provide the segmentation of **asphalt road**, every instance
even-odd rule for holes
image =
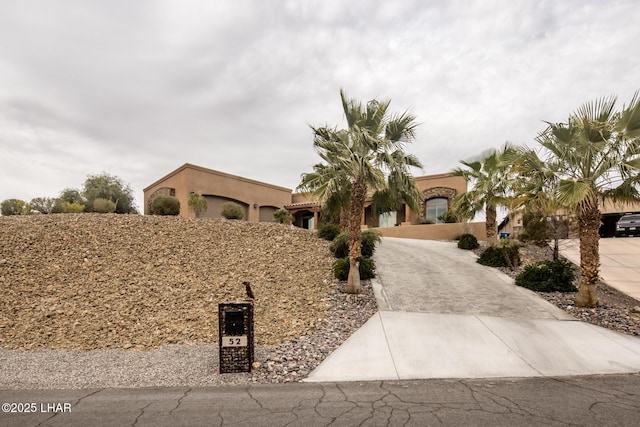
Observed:
[[[36,404],[36,413],[0,413],[0,426],[170,426],[185,425],[202,426],[417,426],[440,425],[471,426],[573,425],[588,426],[635,426],[640,424],[640,374],[603,376],[475,380],[433,380],[267,385],[257,385],[245,387],[197,388],[102,389],[92,390],[0,391],[0,401],[21,410]]]

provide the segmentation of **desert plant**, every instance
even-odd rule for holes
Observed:
[[[457,243],[458,248],[467,250],[471,250],[479,247],[479,244],[476,237],[472,234],[467,233],[462,235],[461,235],[458,240],[458,245]]]
[[[81,213],[85,212],[85,205],[78,202],[72,202],[72,203],[64,201],[61,205],[61,212],[64,213]]]
[[[221,215],[227,219],[244,219],[244,211],[241,205],[237,203],[233,202],[226,202],[222,204]]]
[[[25,215],[31,213],[31,208],[29,204],[21,200],[17,199],[5,199],[0,205],[0,210],[1,214],[5,216],[16,215]]]
[[[93,211],[99,213],[111,213],[115,212],[116,205],[113,201],[101,198],[96,198],[93,202]]]
[[[329,241],[333,241],[338,234],[340,234],[340,227],[338,224],[328,223],[327,224],[323,224],[318,227],[317,236],[324,239]]]
[[[170,215],[172,216],[179,215],[180,211],[180,202],[176,197],[167,195],[158,195],[151,201],[150,208],[150,213],[153,215]]]
[[[55,205],[55,199],[51,198],[43,197],[39,197],[37,198],[33,198],[29,203],[32,209],[33,210],[41,213],[42,214],[48,214],[52,213]]]
[[[284,208],[280,208],[274,212],[273,217],[274,221],[277,223],[285,224],[289,225],[293,222],[293,218],[291,214]]]
[[[372,230],[366,230],[361,233],[362,246],[361,251],[363,257],[372,257],[375,251],[375,245],[381,241],[381,238],[379,232]],[[334,239],[329,248],[336,258],[346,258],[349,254],[349,233],[339,233]]]
[[[196,217],[200,217],[204,213],[206,212],[208,207],[208,203],[206,199],[200,191],[195,193],[191,193],[188,199],[187,203],[190,210],[193,211]]]
[[[505,239],[496,244],[494,244],[486,248],[480,255],[477,262],[481,264],[493,267],[509,267],[512,271],[521,263],[519,251],[521,244],[511,240]]]
[[[436,218],[444,223],[455,223],[459,222],[458,215],[452,210],[447,210],[447,211]]]
[[[370,279],[375,277],[375,263],[373,259],[369,257],[365,257],[361,256],[359,259],[359,272],[362,280]],[[349,258],[340,258],[335,261],[333,265],[333,269],[334,277],[341,281],[347,280],[350,268]]]
[[[133,189],[119,177],[112,175],[103,172],[103,173],[95,175],[88,175],[83,187],[82,195],[87,204],[88,209],[92,209],[94,200],[100,198],[114,201],[115,205],[115,213],[125,214],[128,213],[138,213],[135,205]]]
[[[575,272],[571,263],[563,259],[552,260],[543,261],[526,266],[520,274],[516,275],[515,284],[535,291],[546,292],[574,292],[578,290],[573,284],[575,277]]]

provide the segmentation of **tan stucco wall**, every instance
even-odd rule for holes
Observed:
[[[200,192],[204,195],[217,196],[238,201],[247,205],[247,220],[258,223],[260,216],[260,206],[281,207],[291,202],[291,189],[277,186],[189,164],[185,164],[179,168],[144,189],[144,213],[148,214],[148,204],[150,197],[159,189],[166,187],[175,188],[175,196],[180,201],[181,209],[180,216],[191,217],[195,216],[188,208],[187,202],[191,192]]]
[[[410,225],[394,227],[376,228],[374,229],[380,232],[383,237],[409,238],[427,240],[451,240],[455,237],[465,233],[470,233],[476,236],[477,240],[486,241],[486,227],[484,222],[475,222],[466,224],[456,223],[438,224]]]

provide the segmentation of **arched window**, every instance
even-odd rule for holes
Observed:
[[[433,198],[426,201],[426,218],[431,220],[435,223],[441,223],[443,222],[437,218],[448,210],[448,199],[444,198]]]

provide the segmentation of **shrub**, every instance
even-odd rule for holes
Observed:
[[[64,201],[66,202],[62,202],[61,207],[63,213],[83,213],[85,210],[85,205],[78,202],[74,202],[72,203],[68,202]]]
[[[52,213],[55,205],[55,200],[52,198],[43,197],[39,197],[31,200],[29,204],[30,204],[32,210],[39,212],[43,214],[48,214]]]
[[[361,280],[370,279],[375,277],[375,263],[373,259],[368,257],[360,257],[359,260],[360,261],[359,268],[360,276]],[[348,279],[348,275],[350,270],[350,264],[348,258],[339,258],[334,262],[333,267],[333,272],[336,279],[344,281]]]
[[[372,257],[375,251],[375,245],[381,241],[381,237],[378,231],[372,230],[366,230],[361,233],[361,243],[362,241],[361,255],[365,257]],[[329,248],[336,258],[343,258],[349,256],[349,237],[348,233],[339,233],[334,239]]]
[[[452,210],[449,210],[439,216],[438,215],[438,219],[444,223],[455,223],[459,222],[458,217]]]
[[[317,236],[324,239],[329,241],[333,241],[336,236],[340,234],[340,226],[336,224],[328,223],[327,224],[323,224],[318,227]]]
[[[195,216],[198,217],[207,211],[208,203],[206,199],[201,192],[191,193],[188,199],[188,206],[190,210],[194,212]]]
[[[180,211],[180,202],[176,197],[167,195],[157,195],[152,201],[150,205],[150,211],[152,215],[179,215]]]
[[[101,198],[96,198],[93,202],[93,211],[99,213],[111,213],[115,212],[116,205],[113,201]]]
[[[5,199],[0,205],[0,213],[5,216],[16,215],[26,215],[31,213],[31,208],[29,204],[24,201],[17,199]]]
[[[473,234],[465,233],[459,237],[457,246],[461,249],[469,250],[474,249],[479,247],[479,245],[477,239]]]
[[[293,222],[293,218],[291,214],[284,208],[280,208],[274,212],[273,217],[274,221],[277,223],[285,224],[289,225]]]
[[[478,263],[493,267],[508,267],[513,270],[521,263],[519,252],[520,244],[511,240],[502,240],[500,243],[491,245],[481,253],[477,261]]]
[[[570,262],[562,259],[558,259],[553,261],[541,261],[537,263],[526,266],[520,274],[516,275],[515,284],[535,291],[546,292],[574,292],[578,290],[573,284],[575,277],[574,269]]]
[[[237,203],[233,202],[226,202],[222,204],[221,215],[227,219],[244,219],[244,211],[242,206]]]

